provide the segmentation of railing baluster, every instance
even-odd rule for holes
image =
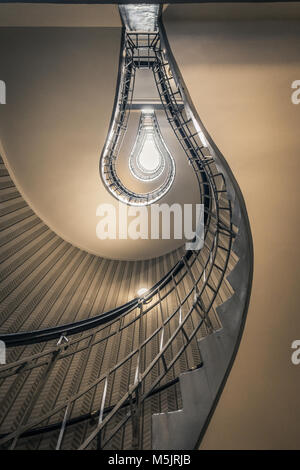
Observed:
[[[163,327],[161,331],[163,332],[161,333],[160,346],[159,350],[161,353],[161,351],[163,347],[164,333],[164,329]]]
[[[100,408],[98,421],[98,425],[102,424],[104,411],[106,396],[107,392],[108,380],[108,375],[105,380],[104,386],[101,403]],[[97,450],[101,450],[102,430],[101,428],[97,436]]]
[[[181,99],[181,93],[172,76],[168,76],[168,62],[162,55],[159,42],[159,35],[155,34],[151,42],[149,34],[146,38],[141,38],[138,33],[127,37],[130,52],[125,62],[126,71],[118,111],[118,118],[110,141],[106,141],[109,154],[105,160],[108,171],[107,181],[114,187],[118,187],[119,179],[110,175],[110,170],[115,164],[115,158],[127,126],[128,112],[128,104],[132,98],[135,70],[139,66],[153,67],[157,86],[166,115],[195,170],[198,174],[198,180],[206,175],[208,180],[201,181],[201,193],[207,202],[206,213],[211,218],[208,231],[214,236],[214,241],[209,234],[201,252],[205,259],[200,263],[202,272],[197,280],[192,271],[193,262],[184,256],[183,265],[187,268],[178,283],[188,275],[192,285],[185,298],[181,299],[174,275],[170,273],[170,278],[173,282],[177,301],[176,309],[170,314],[167,309],[163,312],[162,301],[170,295],[173,289],[161,295],[161,287],[157,288],[158,302],[146,309],[146,313],[153,311],[159,303],[160,323],[154,332],[145,339],[143,302],[140,306],[140,315],[124,324],[125,314],[110,323],[115,326],[119,322],[114,333],[117,342],[119,333],[136,321],[139,322],[139,330],[137,334],[139,339],[138,347],[122,358],[111,368],[95,380],[91,386],[85,387],[83,392],[74,394],[67,402],[56,448],[61,448],[71,410],[75,400],[105,380],[102,396],[97,427],[85,440],[81,448],[87,447],[94,438],[98,439],[97,447],[101,449],[101,434],[103,429],[116,415],[121,406],[130,406],[132,421],[132,445],[134,449],[141,448],[140,421],[141,406],[151,390],[164,378],[187,348],[203,323],[211,327],[209,315],[227,268],[231,247],[231,240],[234,234],[229,225],[221,221],[219,210],[231,213],[231,207],[225,207],[226,203],[222,202],[220,207],[219,195],[227,190],[216,188],[221,185],[215,179],[221,177],[225,186],[224,175],[217,171],[213,161],[202,152],[201,144],[195,139],[199,134],[192,129],[192,121],[186,114]],[[104,417],[105,404],[110,374],[115,374],[127,361],[131,364],[137,354],[137,362],[134,374],[134,383],[109,413]],[[164,368],[155,379],[151,379],[150,388],[145,391],[145,381],[154,367],[161,360]],[[180,338],[180,349],[173,358],[167,363],[165,356],[167,351],[177,339]],[[151,341],[155,342],[156,351],[149,364],[144,363],[146,347]],[[226,252],[224,267],[215,264],[216,252],[221,249]],[[214,266],[222,273],[216,286],[212,280],[211,273]],[[21,423],[20,428],[28,430],[30,426],[22,426],[29,417],[36,398],[35,398]],[[219,236],[222,230],[228,234],[228,244],[220,245]],[[153,50],[141,54],[140,47],[148,43]],[[195,327],[191,321],[194,310],[200,317]],[[20,435],[20,433],[12,433],[14,437],[12,448],[14,448]],[[126,197],[128,201],[135,201],[135,195],[127,193]],[[206,285],[212,291],[211,298],[207,300]],[[175,327],[170,327],[172,318],[175,318]],[[186,333],[185,325],[189,325],[189,321],[192,325]],[[194,299],[191,308],[189,299]],[[105,436],[106,443],[111,437]],[[57,406],[52,412],[57,413]],[[201,277],[204,283],[202,289]]]
[[[20,429],[28,420],[35,405],[45,384],[48,375],[53,368],[56,362],[60,349],[54,351],[43,374],[35,391],[32,397],[24,415],[19,425],[19,430],[14,438],[12,443],[10,447],[10,450],[16,449],[15,448],[18,440],[22,432]]]
[[[65,411],[63,420],[59,435],[56,447],[56,450],[60,450],[64,435],[66,426],[66,423],[69,415],[70,405],[71,404],[68,404]]]

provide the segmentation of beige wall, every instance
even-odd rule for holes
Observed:
[[[44,26],[49,27],[57,26],[62,27],[72,27],[76,26],[83,27],[121,27],[121,21],[117,5],[99,4],[90,4],[86,5],[80,4],[51,4],[15,3],[11,4],[0,4],[0,26],[9,27],[30,27],[35,26],[40,27]]]
[[[170,44],[184,79],[201,118],[230,165],[244,195],[252,229],[254,248],[254,273],[253,288],[245,330],[236,360],[220,400],[202,443],[201,449],[230,449],[299,448],[300,407],[299,402],[300,380],[300,367],[291,364],[291,342],[300,338],[299,294],[299,212],[300,193],[299,189],[300,165],[300,107],[291,103],[291,83],[300,77],[300,22],[294,21],[218,21],[191,21],[191,18],[202,17],[197,4],[190,8],[189,19],[176,23],[176,14],[171,14],[172,6],[166,11],[165,20]]]

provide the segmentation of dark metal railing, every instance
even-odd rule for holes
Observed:
[[[160,46],[160,38],[158,33],[146,33],[126,32],[123,50],[124,52],[121,67],[122,73],[120,83],[120,90],[118,102],[110,128],[109,134],[100,159],[100,173],[104,184],[112,195],[123,203],[140,206],[151,204],[157,201],[167,193],[173,182],[175,174],[175,170],[174,163],[167,165],[168,170],[163,182],[155,189],[147,193],[140,194],[128,189],[123,183],[117,174],[116,167],[116,162],[127,128],[132,102],[136,69],[146,68],[152,70],[157,61],[157,50]]]
[[[160,387],[167,383],[171,373],[178,379],[178,364],[189,350],[199,360],[197,366],[202,364],[196,340],[201,335],[210,333],[222,327],[217,319],[216,306],[225,301],[228,295],[223,293],[224,278],[238,260],[231,248],[238,229],[233,223],[232,201],[228,194],[228,176],[221,170],[216,159],[215,151],[207,140],[207,136],[199,129],[189,108],[181,104],[187,100],[178,77],[174,75],[167,43],[162,46],[163,31],[158,34],[128,33],[125,40],[127,51],[125,59],[121,64],[123,71],[123,80],[115,114],[115,118],[102,159],[102,175],[112,190],[125,197],[127,202],[140,197],[125,191],[114,171],[115,156],[120,145],[128,119],[128,104],[132,95],[135,67],[151,67],[165,113],[198,179],[200,190],[200,202],[204,203],[205,219],[205,233],[204,244],[201,250],[187,252],[162,281],[141,298],[135,299],[115,316],[107,317],[105,324],[88,324],[89,331],[85,333],[80,328],[74,332],[80,335],[66,343],[62,342],[49,348],[22,358],[1,368],[0,380],[11,379],[34,370],[41,370],[41,382],[31,397],[26,412],[13,430],[1,438],[0,445],[13,449],[18,447],[19,442],[39,425],[50,426],[52,419],[59,417],[60,428],[56,443],[56,449],[64,448],[64,441],[76,417],[77,404],[85,397],[97,397],[88,403],[98,412],[93,411],[94,429],[86,433],[78,449],[97,448],[107,448],[120,431],[130,436],[131,448],[142,448],[141,423],[141,411],[147,399]],[[49,375],[57,365],[71,357],[82,358],[80,377],[73,387],[73,393],[63,399],[49,411],[40,414],[38,406],[39,395]],[[84,380],[85,369],[91,358],[95,345],[104,344],[112,353],[111,359],[106,368],[100,368],[98,376],[89,382]],[[122,387],[121,396],[108,408],[107,403],[112,403],[112,394],[122,370],[126,370],[126,386]],[[131,327],[135,332],[129,350],[120,346],[124,338],[130,337]],[[146,332],[147,320],[152,316],[156,318],[156,327]],[[195,366],[196,359],[192,365],[187,358],[187,370]]]

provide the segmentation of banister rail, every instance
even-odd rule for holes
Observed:
[[[39,425],[53,426],[52,417],[60,417],[54,428],[59,431],[56,442],[56,450],[63,448],[65,438],[75,419],[76,405],[86,396],[89,404],[95,410],[95,401],[90,398],[91,394],[96,397],[98,422],[93,425],[94,429],[86,432],[78,448],[107,448],[118,433],[132,434],[132,448],[143,448],[140,432],[141,412],[145,402],[156,390],[170,382],[170,373],[178,380],[178,364],[185,357],[187,371],[194,367],[203,365],[196,341],[203,332],[207,334],[221,328],[216,308],[229,298],[226,277],[239,261],[232,245],[243,229],[250,231],[241,193],[221,154],[209,136],[194,110],[173,57],[160,20],[159,30],[148,44],[150,51],[147,56],[134,52],[139,46],[139,33],[123,33],[124,42],[130,44],[132,56],[129,69],[121,62],[120,84],[121,104],[116,100],[115,107],[121,105],[121,119],[115,108],[113,114],[118,117],[117,125],[112,121],[108,142],[114,142],[105,161],[106,168],[112,169],[121,132],[126,124],[126,115],[134,70],[142,62],[152,69],[155,81],[167,118],[185,153],[198,181],[200,192],[200,202],[204,204],[205,220],[205,231],[204,244],[201,250],[188,251],[163,278],[142,297],[134,299],[126,304],[96,317],[71,324],[34,332],[4,335],[8,346],[26,345],[53,340],[64,334],[68,336],[80,334],[67,343],[57,344],[41,351],[21,358],[0,369],[0,379],[4,380],[37,369],[48,374],[49,364],[55,366],[75,357],[83,358],[79,381],[73,386],[73,393],[55,403],[50,411],[33,413],[39,400],[37,392],[31,396],[26,417],[16,424],[15,428],[0,439],[0,445],[13,449]],[[115,352],[106,368],[99,368],[98,377],[84,381],[85,365],[90,359],[93,348],[101,343]],[[126,370],[126,385],[117,401],[112,401],[115,380],[122,370]],[[135,339],[128,348],[119,348],[125,332],[129,333],[134,326]],[[241,307],[244,318],[250,293],[252,265],[249,261],[250,282],[242,288],[248,292]],[[152,316],[157,320],[150,332],[146,330],[146,322]],[[249,232],[247,242],[251,251],[251,233]],[[118,185],[118,180],[114,179],[113,184]],[[189,364],[194,353],[193,364]]]

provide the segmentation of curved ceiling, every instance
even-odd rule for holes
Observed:
[[[96,235],[97,218],[96,210],[100,203],[119,204],[104,187],[99,175],[99,157],[105,141],[113,106],[117,78],[121,32],[120,27],[104,28],[0,28],[0,74],[7,87],[7,104],[0,107],[0,137],[3,148],[3,154],[11,174],[20,192],[39,217],[54,231],[65,240],[86,251],[106,258],[129,260],[153,258],[174,250],[183,244],[183,240],[99,240]],[[175,137],[170,131],[167,122],[160,117],[161,132],[175,160],[177,171],[174,183],[167,195],[158,202],[196,203],[199,199],[197,182]],[[128,135],[128,141],[135,138],[136,128],[132,125],[132,136]]]
[[[55,26],[66,27],[100,27],[121,27],[121,21],[117,5],[107,4],[56,4],[45,3],[41,4],[33,3],[0,3],[0,26],[11,27],[51,27]]]

